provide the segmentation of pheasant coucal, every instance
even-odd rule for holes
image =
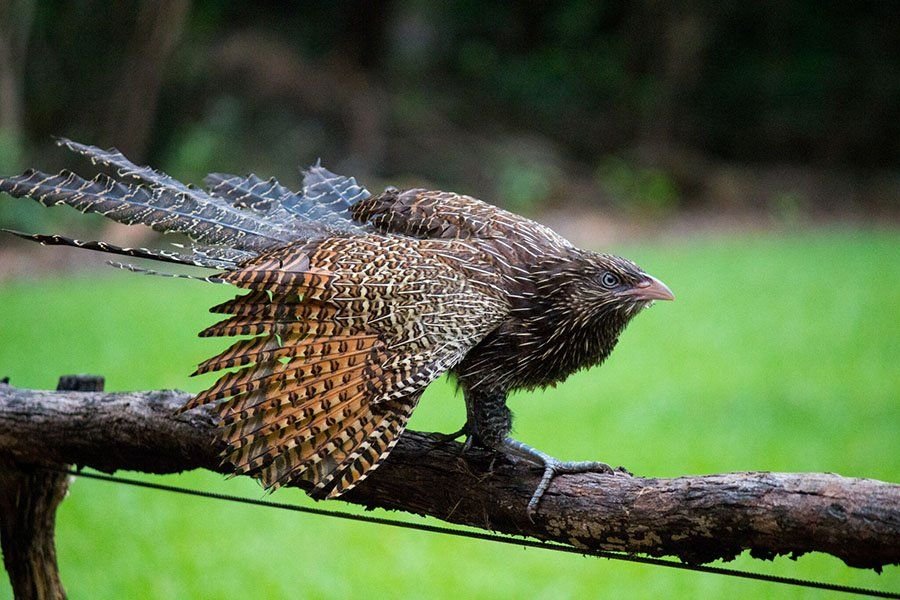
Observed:
[[[626,259],[579,249],[545,226],[465,195],[419,189],[371,194],[351,178],[336,175],[317,165],[306,170],[302,192],[289,191],[274,180],[211,173],[206,191],[186,185],[150,168],[136,166],[118,152],[60,140],[61,145],[84,155],[107,172],[88,181],[66,171],[51,175],[31,170],[19,176],[0,179],[0,189],[16,197],[29,197],[47,206],[64,204],[127,224],[144,224],[159,231],[184,233],[195,244],[182,252],[122,247],[52,235],[12,233],[45,244],[75,246],[123,255],[215,269],[217,274],[203,279],[250,290],[210,310],[231,316],[201,332],[200,336],[243,336],[228,349],[201,364],[195,373],[229,370],[183,409],[215,402],[221,419],[220,434],[228,446],[224,456],[237,472],[252,475],[270,489],[290,481],[302,483],[313,497],[337,497],[362,481],[390,454],[426,386],[446,371],[454,374],[464,394],[468,420],[455,436],[532,461],[545,472],[527,508],[530,515],[556,473],[611,469],[602,462],[562,462],[510,437],[511,414],[505,402],[510,391],[550,386],[580,369],[604,362],[631,318],[655,300],[672,300],[670,289]]]

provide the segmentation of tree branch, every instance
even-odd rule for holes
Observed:
[[[343,499],[353,503],[434,516],[445,521],[596,549],[674,556],[693,563],[732,558],[746,550],[759,559],[817,551],[835,555],[853,567],[874,568],[900,564],[900,485],[834,475],[755,472],[664,479],[595,474],[563,475],[554,480],[531,523],[524,511],[540,473],[522,462],[512,462],[475,450],[462,457],[459,444],[439,442],[422,433],[406,432],[386,463]],[[19,389],[0,383],[0,454],[20,464],[76,464],[110,472],[121,469],[167,474],[201,467],[226,474],[218,456],[222,447],[215,434],[215,416],[207,407],[176,416],[173,411],[187,400],[188,394],[172,391],[121,393],[56,392]]]
[[[56,510],[68,491],[68,477],[63,473],[44,470],[19,463],[0,451],[0,547],[3,553],[3,560],[16,598],[23,600],[58,600],[66,597],[58,572],[54,537]],[[73,376],[60,378],[57,391],[103,391],[103,378]]]

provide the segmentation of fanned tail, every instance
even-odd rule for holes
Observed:
[[[244,214],[220,201],[198,202],[194,196],[172,189],[120,182],[102,173],[88,181],[69,171],[62,171],[54,176],[30,169],[22,175],[0,179],[0,190],[16,197],[28,197],[46,206],[68,205],[83,212],[97,213],[124,224],[144,224],[160,232],[178,231],[203,244],[218,245],[256,252],[292,242],[290,234],[266,224],[262,219]]]
[[[349,209],[357,202],[371,196],[370,192],[358,184],[355,178],[335,174],[326,169],[318,162],[304,171],[304,188],[302,193],[296,193],[279,184],[274,178],[265,181],[252,174],[245,177],[216,173],[208,175],[206,181],[211,193],[186,185],[165,174],[147,167],[137,166],[115,149],[105,150],[60,137],[59,144],[90,159],[93,163],[116,169],[119,178],[131,179],[174,194],[183,194],[197,204],[216,203],[227,206],[231,204],[238,208],[247,208],[275,219],[280,225],[296,226],[298,220],[309,223],[318,221],[331,222],[339,228],[359,229],[359,224],[352,222]],[[285,217],[285,212],[294,216],[293,221]]]
[[[355,179],[335,175],[317,164],[306,172],[303,193],[293,192],[273,179],[263,180],[253,175],[242,177],[214,173],[207,177],[208,191],[184,184],[162,172],[136,165],[115,149],[106,150],[61,138],[58,144],[86,157],[111,173],[101,173],[89,180],[65,170],[53,175],[34,170],[15,176],[0,178],[0,190],[16,197],[28,197],[46,206],[67,205],[83,212],[97,213],[124,224],[141,224],[162,232],[178,232],[187,235],[194,242],[183,253],[119,247],[100,241],[83,241],[65,237],[13,232],[20,237],[47,245],[64,245],[160,261],[227,270],[248,262],[265,251],[304,241],[335,235],[359,234],[367,229],[351,220],[348,208],[355,202],[371,195]]]

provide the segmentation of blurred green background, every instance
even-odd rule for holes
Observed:
[[[628,256],[670,285],[679,299],[638,316],[605,366],[578,374],[557,389],[513,397],[517,437],[564,459],[602,459],[653,476],[752,470],[821,471],[900,482],[900,11],[894,3],[738,2],[576,2],[523,5],[415,0],[384,2],[225,3],[177,0],[108,3],[11,0],[0,8],[0,173],[33,167],[91,169],[52,146],[54,134],[121,149],[131,157],[194,183],[210,171],[255,172],[297,185],[297,167],[315,160],[359,178],[369,187],[419,184],[466,192],[548,222],[579,244]],[[59,511],[58,542],[63,581],[73,598],[371,597],[821,597],[821,593],[705,575],[513,548],[78,480]],[[231,295],[228,289],[99,269],[102,256],[21,244],[6,236],[0,238],[0,375],[23,387],[53,388],[62,373],[105,374],[109,390],[176,388],[197,391],[209,381],[186,378],[196,363],[220,350],[222,342],[193,336],[214,319],[205,308]],[[0,226],[155,245],[154,235],[4,197],[0,201]],[[900,591],[900,569],[861,573],[823,555],[766,563],[742,557],[731,566]],[[443,379],[430,388],[412,422],[414,429],[450,431],[464,419],[463,401]],[[156,480],[260,498],[254,482],[191,473]],[[299,492],[286,489],[274,500],[312,504]],[[11,595],[3,574],[0,597]]]
[[[664,476],[744,470],[823,471],[900,482],[900,369],[900,319],[900,261],[886,260],[899,246],[896,232],[830,229],[795,234],[777,233],[669,241],[616,248],[654,272],[664,274],[679,300],[651,308],[631,325],[607,365],[574,376],[556,389],[513,397],[517,436],[555,455],[573,459],[601,458],[645,475]],[[59,511],[58,540],[62,577],[74,598],[171,597],[665,597],[820,597],[816,594],[767,584],[501,546],[124,487],[78,479]],[[231,295],[228,288],[114,272],[94,272],[75,277],[18,280],[3,285],[0,366],[17,386],[53,388],[60,373],[103,373],[111,390],[177,388],[199,391],[205,382],[186,378],[193,365],[218,350],[221,340],[198,339],[192,334],[215,320],[204,308]],[[890,568],[882,575],[854,570],[824,556],[806,556],[795,562],[783,558],[769,564],[744,557],[733,564],[741,568],[900,590],[900,569]],[[413,429],[451,431],[464,419],[463,401],[443,379],[430,388],[410,424]],[[254,482],[195,473],[155,479],[258,498],[263,494]],[[313,503],[295,489],[275,493],[276,501]]]

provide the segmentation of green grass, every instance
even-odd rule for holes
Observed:
[[[577,374],[555,389],[513,397],[517,437],[562,458],[606,460],[645,475],[664,476],[744,470],[823,471],[899,482],[900,470],[900,233],[821,229],[817,231],[681,241],[616,249],[668,283],[679,299],[656,306],[636,318],[606,366]],[[63,580],[73,598],[270,597],[722,597],[821,598],[822,593],[741,580],[517,548],[137,489],[78,479],[59,511],[58,548]],[[213,321],[205,307],[230,295],[227,288],[113,272],[95,272],[64,279],[21,281],[0,288],[0,372],[19,386],[52,388],[61,373],[105,374],[109,390],[168,388],[200,390],[204,382],[186,378],[195,363],[221,348],[222,340],[199,340],[192,333]],[[900,567],[888,568],[883,575],[851,569],[830,557],[815,555],[766,563],[743,557],[727,566],[899,591]],[[462,401],[443,380],[429,390],[412,422],[415,429],[450,431],[463,420]],[[157,478],[167,482],[260,497],[256,484],[205,473]],[[311,504],[300,492],[288,490],[275,494],[274,500]],[[8,583],[0,580],[0,596],[9,595]]]

